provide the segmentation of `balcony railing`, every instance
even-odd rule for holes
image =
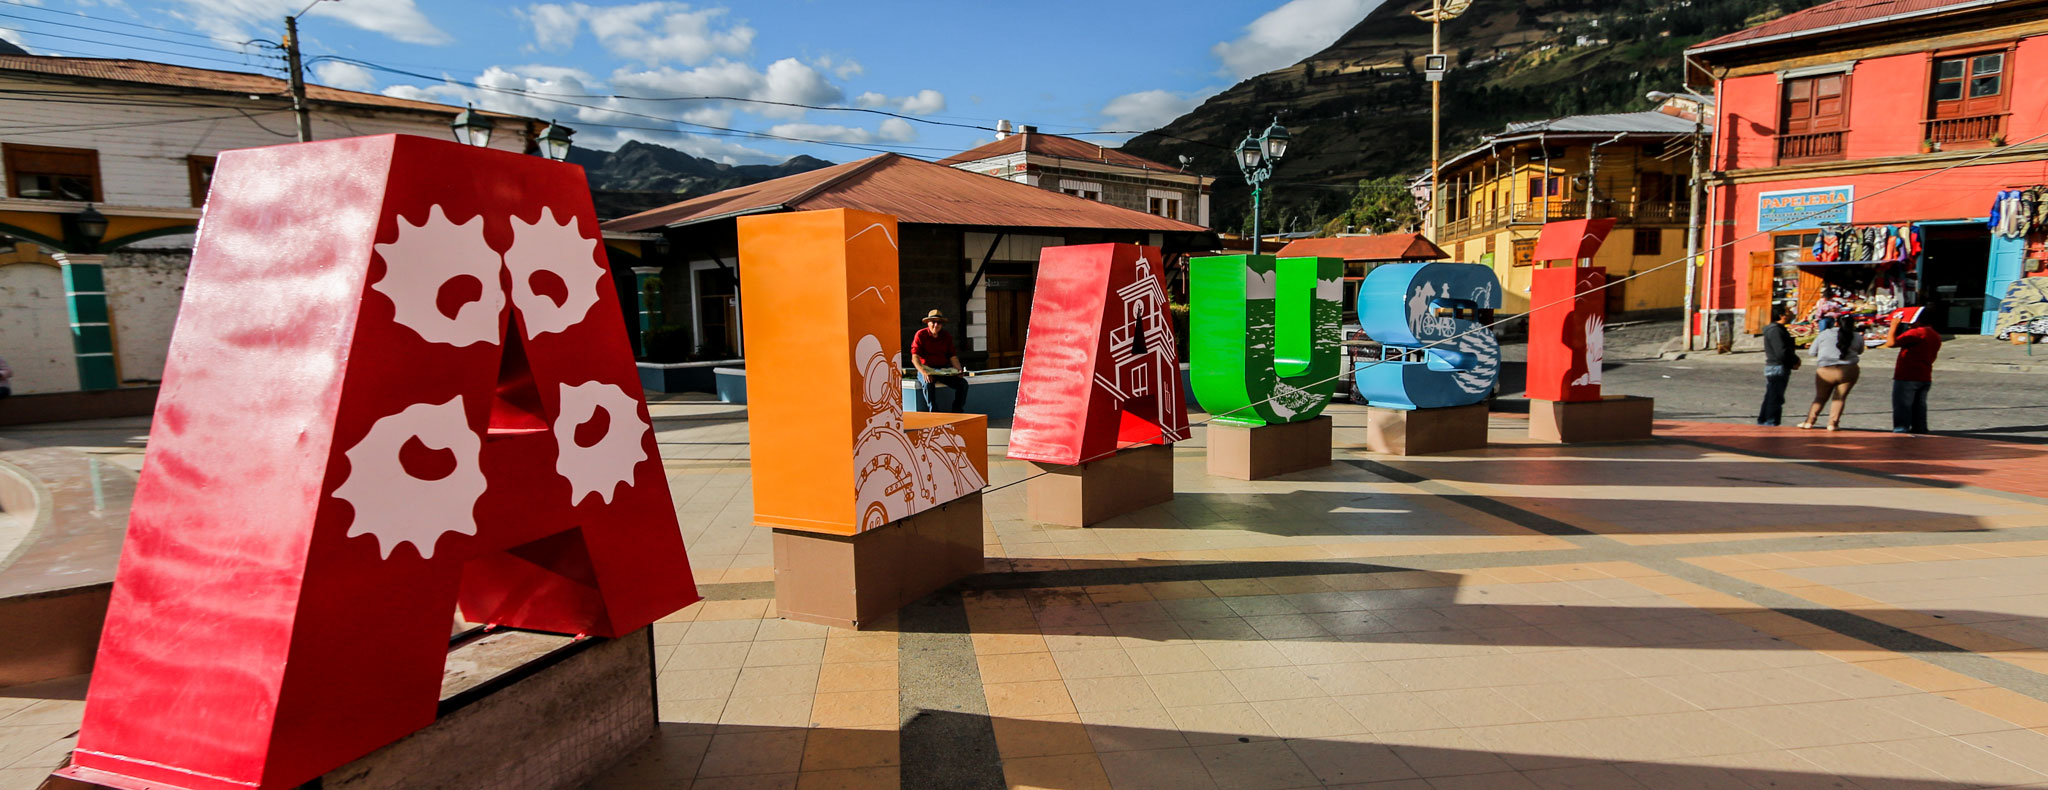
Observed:
[[[2003,136],[2005,113],[1945,119],[1924,120],[1925,131],[1924,139],[1941,144],[1958,143],[1994,140]]]
[[[1441,239],[1456,239],[1510,225],[1540,224],[1544,222],[1586,218],[1586,207],[1583,200],[1571,201],[1549,201],[1547,209],[1544,201],[1522,202],[1479,211],[1442,223]],[[1625,224],[1659,224],[1685,221],[1688,216],[1688,205],[1681,201],[1642,201],[1631,203],[1604,200],[1595,202],[1593,218],[1614,218]]]
[[[1779,162],[1842,159],[1844,131],[1830,131],[1806,134],[1782,135],[1777,138],[1777,158]]]

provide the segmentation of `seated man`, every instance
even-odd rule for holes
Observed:
[[[914,335],[911,346],[911,360],[917,371],[920,385],[918,389],[919,409],[923,411],[937,411],[936,398],[932,391],[935,386],[942,385],[954,391],[951,406],[943,411],[961,413],[967,400],[968,384],[952,338],[943,328],[947,320],[939,310],[933,309],[924,319],[924,327]]]

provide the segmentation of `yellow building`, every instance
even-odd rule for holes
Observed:
[[[1531,273],[1536,266],[1570,264],[1531,260],[1541,227],[1545,222],[1588,217],[1605,218],[1619,220],[1592,263],[1616,278],[1649,270],[1685,257],[1691,148],[1695,125],[1689,113],[1651,112],[1579,116],[1517,124],[1444,162],[1439,177],[1444,193],[1439,212],[1424,229],[1456,261],[1489,264],[1498,273],[1504,289],[1503,312],[1528,311]],[[1684,266],[1668,267],[1608,289],[1608,314],[1668,311],[1675,317],[1684,303]]]

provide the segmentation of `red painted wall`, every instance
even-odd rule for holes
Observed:
[[[1935,174],[1954,160],[1921,170],[1868,175],[1820,177],[1716,187],[1711,192],[1708,229],[1709,268],[1702,305],[1707,309],[1736,309],[1745,306],[1750,253],[1771,248],[1769,234],[1757,235],[1757,193],[1848,184],[1855,187],[1854,221],[1906,221],[1986,217],[1994,194],[2007,185],[2048,183],[2048,161],[1993,165],[1966,165]],[[1932,56],[1926,52],[1856,61],[1848,101],[1849,129],[1843,140],[1847,160],[1917,155],[1924,135]],[[1779,123],[1780,82],[1774,73],[1718,81],[1716,92],[1720,106],[1714,170],[1725,172],[1776,166],[1775,136]],[[2048,143],[2048,36],[2021,40],[2010,67],[2010,102],[2005,135],[2009,145]]]

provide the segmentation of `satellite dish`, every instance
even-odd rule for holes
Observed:
[[[1194,160],[1191,156],[1184,154],[1177,156],[1182,169],[1184,170],[1193,164]]]

